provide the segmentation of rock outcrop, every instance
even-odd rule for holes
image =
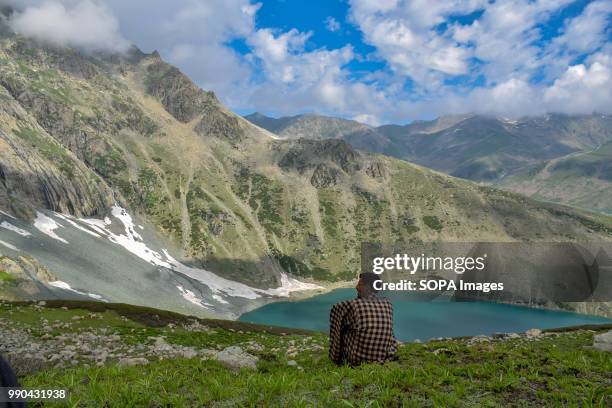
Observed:
[[[13,300],[36,299],[46,296],[44,284],[57,280],[54,274],[36,260],[28,256],[9,257],[0,254],[0,273],[5,274],[4,279],[0,279],[0,299],[5,300]]]
[[[338,181],[341,175],[340,171],[334,167],[332,167],[321,162],[315,169],[313,173],[310,181],[313,186],[317,188],[321,188],[328,187],[335,185]]]
[[[156,59],[147,67],[147,77],[145,81],[146,88],[148,93],[160,100],[166,110],[178,120],[185,123],[189,122],[206,109],[209,105],[219,103],[213,92],[206,92],[195,85],[192,81],[176,68],[164,62],[160,59]]]
[[[103,215],[112,204],[112,193],[103,180],[93,173],[60,145],[41,130],[23,128],[10,135],[0,129],[0,202],[5,210],[22,217],[31,217],[35,208],[46,208],[59,212],[82,216]],[[43,143],[48,147],[41,151],[34,147]]]
[[[359,153],[342,140],[316,140],[300,139],[293,142],[282,142],[290,147],[278,163],[281,168],[289,170],[294,169],[301,173],[307,169],[314,168],[321,163],[331,162],[339,167],[346,173],[353,173],[361,168],[361,158]]]

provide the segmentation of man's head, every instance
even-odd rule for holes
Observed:
[[[371,272],[368,272],[359,274],[359,280],[356,287],[357,293],[360,298],[366,297],[370,295],[375,294],[378,292],[374,287],[374,282],[381,279],[379,276]]]

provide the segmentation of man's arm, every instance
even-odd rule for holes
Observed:
[[[349,307],[347,302],[342,302],[333,306],[330,313],[330,322],[329,345],[329,357],[335,364],[341,364],[343,359],[343,352],[344,328]]]

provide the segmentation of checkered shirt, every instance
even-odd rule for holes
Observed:
[[[334,305],[330,313],[330,340],[329,356],[332,361],[337,364],[347,363],[351,365],[357,365],[364,362],[383,362],[393,357],[397,349],[397,342],[393,333],[393,310],[391,302],[386,298],[379,298],[373,295],[368,297],[352,299]]]

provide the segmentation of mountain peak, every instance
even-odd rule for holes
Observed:
[[[265,115],[260,112],[257,111],[250,114],[244,116],[244,118],[250,121],[252,120],[271,119],[275,119],[275,118]]]

